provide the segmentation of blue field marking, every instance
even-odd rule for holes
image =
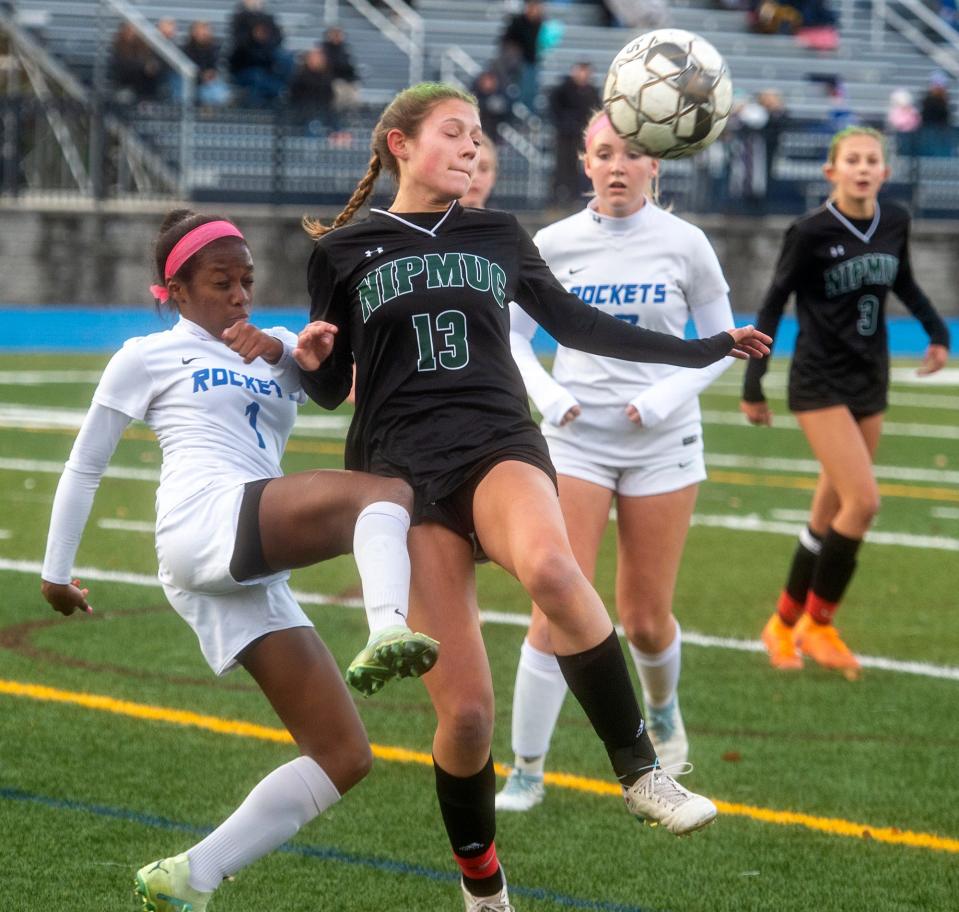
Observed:
[[[213,827],[202,827],[154,815],[146,814],[126,809],[30,793],[14,788],[2,787],[0,791],[0,799],[38,805],[57,810],[74,811],[117,820],[123,820],[151,827],[185,833],[202,838],[212,832]],[[278,851],[394,874],[410,875],[437,882],[459,883],[459,875],[393,859],[354,855],[331,847],[285,843]],[[549,902],[568,909],[591,910],[595,912],[664,912],[653,908],[573,897],[541,888],[525,887],[509,883],[509,891],[513,895]]]
[[[0,351],[113,353],[129,338],[169,329],[174,318],[161,316],[149,307],[135,308],[46,307],[24,308],[0,306]],[[928,343],[927,336],[914,318],[895,316],[888,319],[891,355],[917,357],[922,355]],[[298,332],[308,321],[306,308],[254,310],[252,321],[263,327],[281,325]],[[792,354],[797,328],[794,317],[785,317],[778,328],[774,351],[777,356]],[[533,339],[534,349],[542,355],[555,351],[555,342],[540,328]],[[959,338],[959,318],[946,319],[954,340]],[[755,318],[751,315],[737,315],[736,325],[744,325]],[[686,336],[693,337],[695,333],[690,323]]]

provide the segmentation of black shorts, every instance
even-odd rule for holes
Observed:
[[[238,516],[234,549],[230,563],[230,575],[239,583],[257,576],[265,576],[275,572],[266,562],[263,551],[259,519],[259,507],[263,491],[272,478],[265,478],[246,483]]]
[[[485,562],[489,560],[477,538],[473,516],[473,500],[476,489],[485,476],[499,463],[507,461],[520,461],[541,469],[552,481],[554,488],[558,489],[556,473],[544,444],[542,448],[535,445],[517,444],[491,454],[464,470],[463,481],[451,493],[416,510],[413,519],[413,525],[425,522],[435,522],[451,530],[469,542],[473,549],[474,561]]]
[[[881,363],[844,372],[813,363],[799,364],[794,360],[790,370],[787,401],[791,412],[803,412],[839,406],[845,406],[857,420],[886,411],[888,404],[887,392],[889,381],[887,364]]]

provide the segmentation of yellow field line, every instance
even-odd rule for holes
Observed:
[[[68,704],[138,719],[171,723],[217,733],[282,743],[293,743],[290,734],[284,729],[201,714],[189,711],[132,702],[101,695],[69,691],[42,685],[0,679],[0,693],[45,702]],[[880,842],[959,854],[959,839],[889,827],[879,827],[836,818],[828,818],[797,812],[776,810],[713,799],[722,814],[749,818],[760,822],[790,826],[799,826],[831,835],[872,840]],[[621,790],[615,783],[564,773],[546,773],[545,782],[556,787],[594,794],[620,796]],[[430,754],[397,747],[373,744],[373,755],[382,761],[433,765]],[[496,774],[506,776],[508,768],[497,763]]]
[[[748,472],[737,472],[709,469],[709,480],[717,483],[728,484],[808,490],[815,490],[817,478],[759,474]],[[879,482],[878,487],[881,496],[940,501],[948,501],[959,502],[959,492],[956,488],[926,487],[913,485]]]

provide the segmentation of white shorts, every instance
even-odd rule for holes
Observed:
[[[294,598],[288,584],[289,572],[285,571],[238,582],[231,577],[229,569],[235,542],[237,520],[244,489],[244,484],[217,485],[213,484],[192,496],[157,521],[156,546],[159,563],[159,579],[172,606],[194,630],[205,658],[215,673],[221,675],[235,666],[237,656],[250,643],[269,632],[301,626],[313,626]]]
[[[628,465],[618,464],[594,452],[586,451],[574,441],[569,441],[559,436],[551,436],[547,439],[551,458],[557,473],[593,483],[626,497],[650,496],[672,492],[707,479],[701,433],[690,443],[672,447],[666,451],[643,457]]]

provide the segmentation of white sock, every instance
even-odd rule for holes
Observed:
[[[679,623],[675,620],[675,635],[673,641],[660,653],[644,653],[629,642],[629,649],[634,661],[642,687],[644,703],[647,709],[665,707],[675,698],[680,675],[681,657],[681,629]]]
[[[411,519],[405,509],[391,502],[381,501],[369,505],[360,513],[355,526],[353,544],[354,558],[360,574],[365,608],[371,635],[389,626],[405,625],[408,612],[410,580],[410,562],[407,547],[407,536]]]
[[[529,763],[530,758],[539,758],[539,768],[540,772],[567,690],[567,686],[555,656],[538,650],[524,639],[517,671],[513,702],[512,727],[512,746],[517,758],[517,765],[527,771],[533,771]]]
[[[338,800],[339,793],[324,771],[312,758],[302,756],[274,770],[258,783],[235,812],[208,836],[188,851],[190,866],[189,886],[200,892],[212,892],[221,881],[286,842],[303,826]]]

